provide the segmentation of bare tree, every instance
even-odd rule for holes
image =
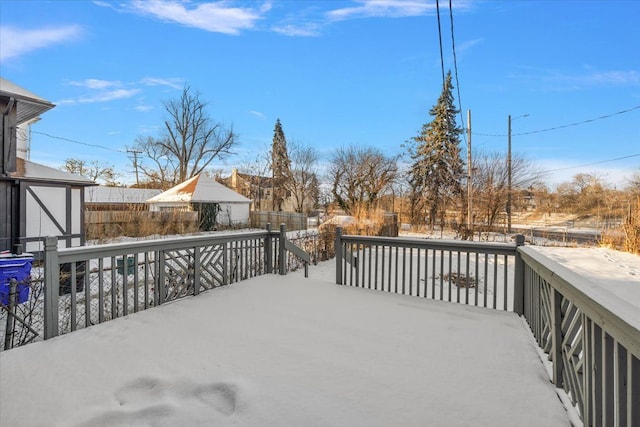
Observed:
[[[381,194],[394,180],[398,172],[397,157],[387,157],[380,149],[369,147],[358,147],[350,146],[345,148],[341,147],[334,152],[329,169],[329,179],[332,184],[332,192],[335,202],[348,213],[357,217],[361,217],[374,207]]]
[[[164,148],[153,138],[149,136],[147,137],[138,137],[136,140],[136,148],[144,153],[148,161],[138,161],[137,166],[145,177],[140,184],[140,187],[167,189],[174,184],[173,171],[175,168],[175,163],[171,157],[164,155]]]
[[[266,194],[267,189],[271,188],[270,179],[268,176],[271,164],[271,158],[266,148],[253,158],[247,158],[239,167],[239,172],[245,174],[246,184],[249,185],[248,197],[253,201],[254,210],[270,210],[267,206],[271,201]]]
[[[505,212],[508,199],[508,171],[504,153],[479,153],[474,156],[473,186],[474,190],[473,197],[474,212],[476,212],[476,219],[481,221],[488,226],[494,226],[500,213]],[[526,189],[538,181],[541,173],[532,163],[519,156],[512,156],[512,185],[513,191]]]
[[[314,147],[305,146],[295,141],[291,141],[289,145],[289,159],[291,163],[286,181],[284,183],[284,187],[289,194],[295,211],[299,213],[306,212],[317,206],[319,195],[319,185],[317,177],[317,169],[318,155]]]
[[[640,198],[640,171],[634,173],[632,177],[628,179],[628,183],[626,187],[626,191],[628,191],[632,195],[638,198]]]
[[[152,180],[160,179],[166,187],[186,180],[204,171],[214,159],[221,159],[232,153],[232,149],[236,142],[237,138],[231,127],[227,128],[222,124],[211,119],[206,110],[208,104],[201,100],[198,92],[192,92],[191,87],[186,84],[181,95],[178,99],[170,100],[164,103],[166,116],[164,120],[164,131],[159,139],[149,137],[136,139],[136,149],[142,151],[150,161],[151,165],[146,165],[142,161],[137,165],[147,177]]]
[[[585,214],[598,213],[599,207],[605,202],[605,185],[601,178],[595,173],[581,173],[574,175],[571,182],[563,183],[559,184],[557,188],[560,207],[569,212]]]
[[[61,168],[61,169],[70,173],[80,175],[93,181],[100,182],[105,185],[110,186],[116,186],[121,185],[118,180],[120,175],[116,173],[113,166],[96,160],[90,161],[74,158],[67,158]]]

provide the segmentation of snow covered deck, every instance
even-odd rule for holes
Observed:
[[[302,272],[258,277],[42,342],[0,353],[0,426],[120,426],[124,425],[185,426],[235,425],[242,426],[502,426],[569,426],[569,418],[540,360],[532,334],[521,318],[512,313],[336,285],[334,261],[310,268],[311,277],[304,280]]]

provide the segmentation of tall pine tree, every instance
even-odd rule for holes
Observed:
[[[446,78],[442,93],[428,114],[434,118],[431,122],[424,124],[418,136],[411,138],[409,146],[409,152],[412,162],[408,174],[413,193],[412,198],[412,205],[414,209],[414,219],[424,218],[424,214],[428,214],[429,224],[432,230],[438,217],[444,223],[446,208],[448,204],[462,194],[462,183],[464,176],[464,169],[460,154],[460,135],[463,130],[456,125],[456,116],[459,111],[455,107],[452,91],[451,72],[449,71]]]
[[[272,180],[273,188],[272,194],[273,200],[273,211],[281,211],[286,195],[286,184],[290,174],[290,161],[288,155],[285,135],[280,121],[278,117],[275,126],[271,154],[272,161],[271,166],[273,182]]]

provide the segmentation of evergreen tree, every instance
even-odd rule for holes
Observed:
[[[285,135],[280,120],[277,119],[274,130],[274,134],[271,153],[271,163],[273,191],[272,190],[273,204],[273,211],[281,211],[284,200],[286,196],[286,184],[290,175],[290,161],[288,156]]]
[[[428,214],[429,223],[432,230],[438,214],[444,223],[446,206],[449,202],[462,194],[462,182],[464,175],[463,163],[460,154],[460,135],[463,130],[456,125],[456,116],[459,112],[454,105],[454,98],[452,92],[451,71],[448,72],[442,92],[437,102],[428,113],[434,118],[430,123],[424,124],[418,136],[411,138],[409,152],[412,162],[408,174],[413,193],[412,198],[412,205],[415,219],[419,213]]]

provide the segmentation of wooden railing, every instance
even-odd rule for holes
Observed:
[[[409,238],[395,238],[343,235],[340,227],[336,229],[336,283],[471,305],[522,312],[522,284],[515,285],[516,270],[523,268],[516,248],[524,243],[524,238],[519,235],[515,244]]]
[[[197,295],[204,291],[264,274],[276,273],[283,275],[292,268],[304,267],[306,274],[311,257],[287,239],[286,227],[282,225],[279,231],[272,231],[269,224],[266,230],[241,233],[216,234],[58,249],[56,237],[46,238],[43,267],[37,267],[31,270],[31,295],[27,302],[9,311],[6,324],[13,326],[4,333],[12,348],[38,339],[46,339],[153,307],[189,295]]]
[[[210,235],[58,249],[56,238],[47,238],[45,249],[44,339],[152,307],[189,295],[196,295],[204,291],[257,276],[276,272],[282,275],[288,272],[287,251],[303,259],[306,273],[310,256],[286,240],[286,227],[282,224],[278,232],[272,231],[270,225],[263,231]]]
[[[524,315],[538,343],[553,364],[552,375],[554,384],[559,388],[564,389],[581,416],[585,426],[640,426],[640,311],[628,302],[612,296],[606,288],[582,276],[543,256],[532,248],[522,246],[520,250],[524,265]]]
[[[561,390],[587,426],[640,426],[640,314],[636,307],[613,296],[600,285],[575,273],[542,255],[533,248],[524,246],[524,238],[518,235],[514,244],[487,243],[425,239],[407,239],[354,236],[343,236],[339,228],[336,233],[336,283],[353,286],[514,312],[524,317],[540,347],[547,355],[552,367],[552,382]]]

